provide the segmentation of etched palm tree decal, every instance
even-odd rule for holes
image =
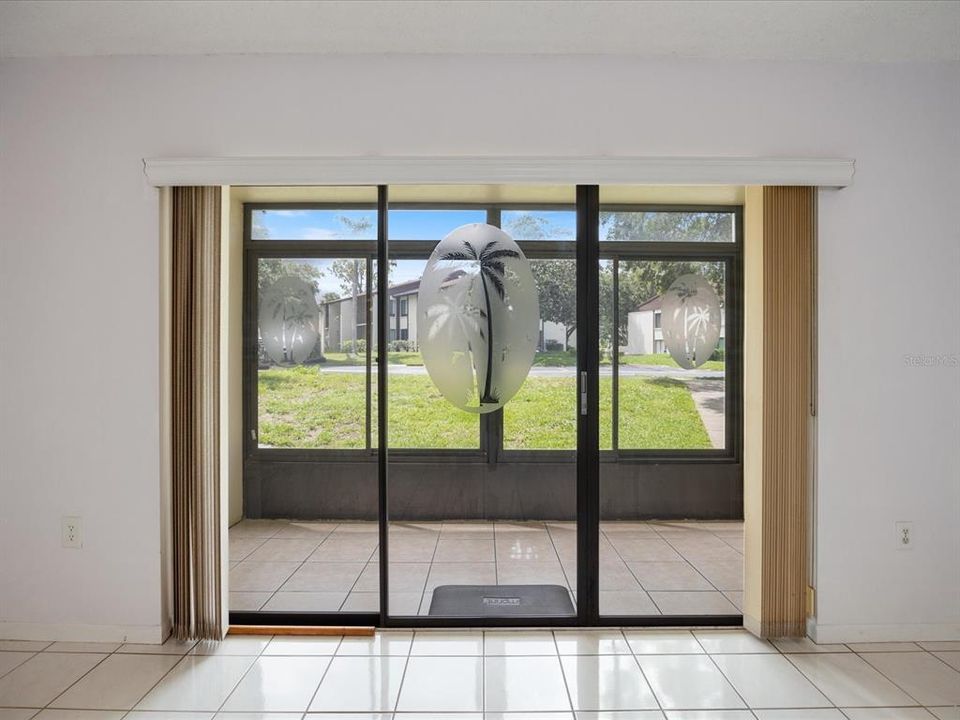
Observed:
[[[480,404],[498,404],[499,400],[492,387],[493,353],[493,340],[494,336],[492,303],[490,289],[491,287],[501,303],[505,301],[506,296],[504,282],[506,268],[504,260],[520,258],[520,253],[511,249],[498,247],[498,241],[492,240],[478,250],[471,241],[464,241],[462,250],[451,251],[439,256],[442,261],[468,261],[478,268],[472,279],[479,278],[483,289],[485,305],[485,311],[481,311],[481,315],[486,321],[486,335],[481,329],[479,337],[486,344],[486,360],[485,375],[480,396]]]
[[[300,278],[285,275],[266,288],[261,295],[259,325],[266,352],[273,361],[279,364],[303,362],[312,352],[318,337],[319,308],[316,303],[314,287]]]
[[[720,333],[720,308],[718,296],[705,278],[696,274],[687,274],[675,280],[665,295],[662,309],[664,338],[669,352],[681,367],[690,369],[698,367],[708,360],[716,349]]]
[[[281,327],[281,340],[283,345],[284,361],[293,363],[293,347],[298,341],[303,342],[303,332],[313,318],[314,313],[307,307],[302,294],[298,289],[284,288],[285,292],[276,299],[276,304],[273,311],[273,318],[280,321]]]
[[[472,223],[458,227],[441,240],[431,254],[421,280],[417,314],[423,339],[420,348],[424,364],[435,386],[448,401],[465,412],[486,413],[495,411],[515,395],[522,385],[532,365],[539,325],[539,312],[536,287],[530,267],[520,248],[509,235],[499,228],[481,223]]]
[[[443,282],[442,291],[438,297],[439,301],[431,305],[425,305],[425,315],[427,322],[425,338],[427,342],[441,341],[450,346],[456,345],[451,338],[458,332],[468,338],[483,337],[482,321],[486,320],[484,311],[468,301],[474,278],[459,270],[447,276]],[[471,367],[476,367],[473,357],[474,346],[468,341],[465,353],[454,351],[451,361],[457,363],[464,357],[470,362]]]

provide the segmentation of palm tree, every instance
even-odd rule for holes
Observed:
[[[480,338],[486,340],[487,348],[487,360],[484,385],[480,400],[481,405],[487,403],[497,403],[498,399],[492,392],[493,340],[493,324],[490,291],[488,285],[492,285],[501,303],[505,297],[504,277],[505,273],[504,258],[520,258],[519,252],[509,249],[496,249],[498,242],[495,240],[487,243],[479,252],[468,240],[463,242],[464,250],[452,251],[441,256],[440,260],[473,262],[479,264],[479,276],[483,287],[486,310],[487,331],[485,339],[481,329]]]

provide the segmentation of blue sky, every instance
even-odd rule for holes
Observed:
[[[306,239],[376,239],[376,210],[272,210],[258,213],[257,217],[267,229],[269,238],[293,240]],[[486,221],[486,212],[482,210],[466,210],[391,210],[389,214],[389,236],[391,240],[398,241],[414,239],[427,240],[440,240],[453,229],[465,224]],[[509,227],[510,222],[522,214],[534,214],[545,219],[557,231],[553,234],[560,238],[573,238],[575,234],[575,213],[571,211],[504,211],[502,220],[505,227]],[[369,228],[359,233],[353,231],[350,226],[351,222],[366,221]],[[254,233],[254,239],[264,239]]]
[[[267,237],[254,232],[253,239],[315,240],[362,239],[376,239],[376,210],[328,210],[273,210],[256,213],[254,227],[263,226],[267,231]],[[392,242],[414,239],[439,241],[451,231],[464,224],[486,221],[486,210],[391,210],[389,217],[389,235]],[[544,219],[552,231],[550,239],[571,239],[575,237],[575,213],[571,211],[539,211],[533,212],[513,210],[503,212],[502,221],[505,228],[522,215],[533,214]],[[302,259],[297,261],[315,266],[321,273],[318,283],[321,296],[331,291],[341,296],[346,295],[339,280],[331,271],[332,260]],[[423,260],[399,260],[391,270],[390,285],[420,278],[427,262]],[[365,221],[367,228],[359,232],[354,231],[349,225]]]

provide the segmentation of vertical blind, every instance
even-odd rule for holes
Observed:
[[[220,559],[219,420],[220,261],[220,187],[175,187],[172,193],[172,405],[171,410],[172,464],[173,632],[178,639],[220,639],[222,635]]]
[[[761,634],[768,637],[805,636],[807,561],[807,491],[809,467],[809,423],[812,361],[813,255],[816,188],[809,187],[771,186],[763,188],[763,464]]]

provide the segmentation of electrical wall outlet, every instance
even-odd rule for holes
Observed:
[[[899,521],[895,523],[896,529],[897,544],[899,549],[912,549],[914,540],[912,525],[912,522],[904,521]]]
[[[68,548],[78,549],[82,548],[82,522],[80,517],[76,516],[63,516],[61,522],[61,547]]]

